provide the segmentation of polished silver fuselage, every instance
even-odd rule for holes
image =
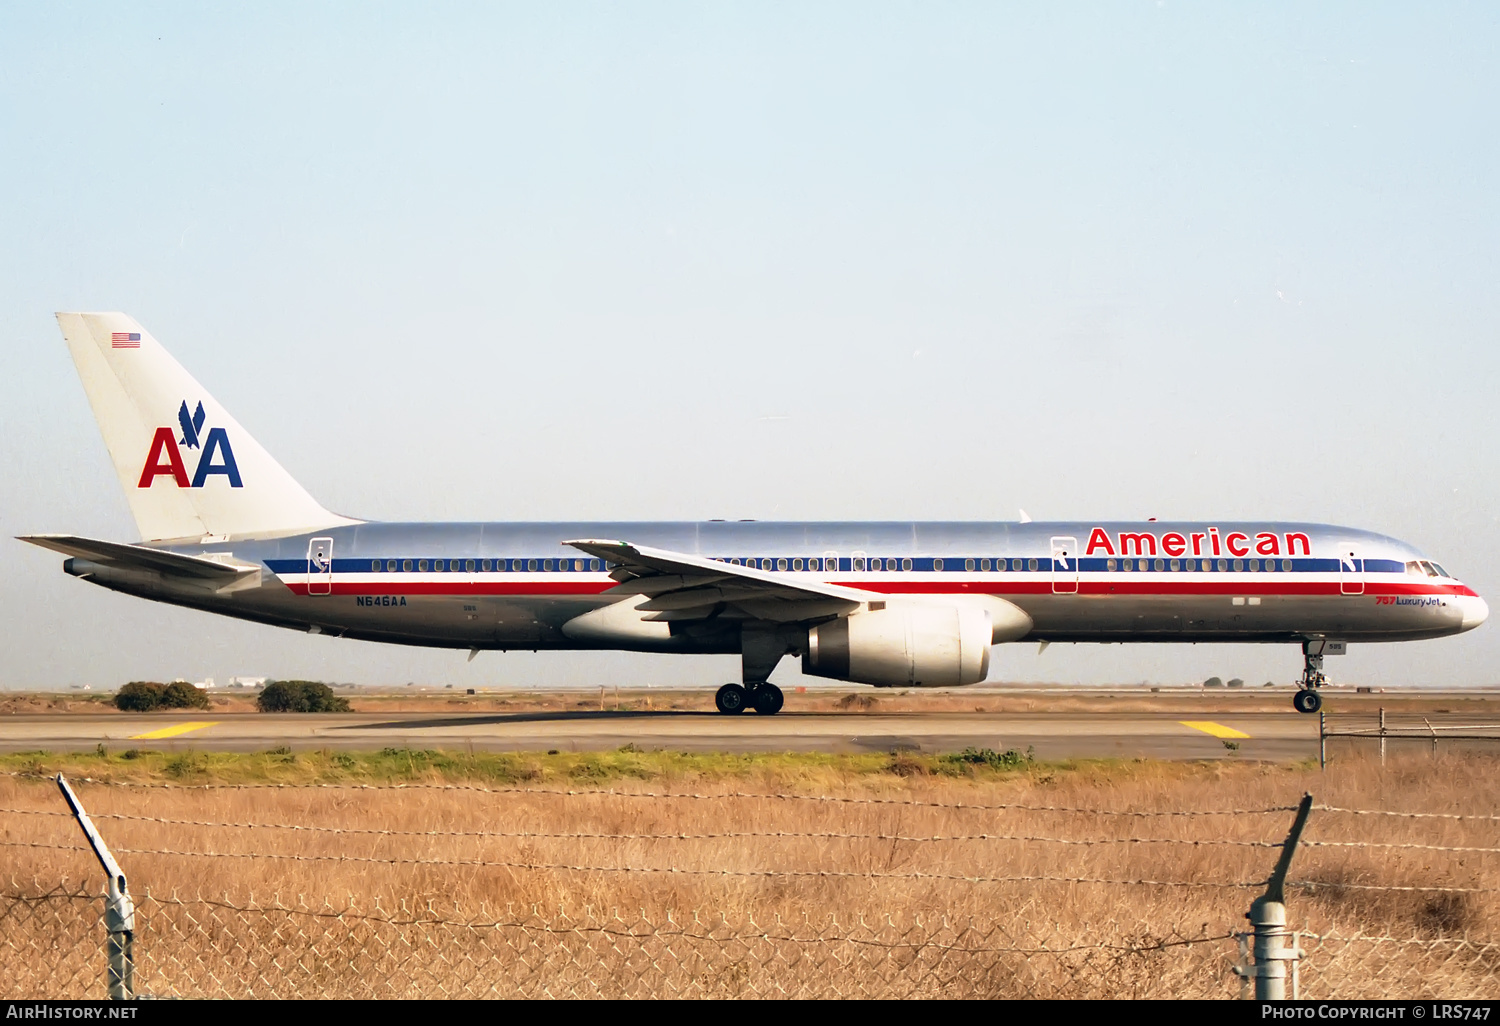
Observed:
[[[740,652],[740,622],[704,620],[674,628],[669,638],[603,644],[569,637],[563,627],[572,619],[621,599],[607,565],[563,544],[569,538],[606,538],[770,569],[796,579],[822,581],[889,596],[997,596],[1024,610],[1034,626],[1023,640],[1086,642],[1294,642],[1313,637],[1370,642],[1432,638],[1464,631],[1484,620],[1484,600],[1454,578],[1410,569],[1422,555],[1405,543],[1369,532],[1317,524],[1245,523],[717,522],[695,523],[363,523],[308,535],[224,543],[158,546],[178,553],[253,562],[262,569],[251,584],[226,591],[140,569],[89,574],[96,583],[135,595],[288,628],[389,643],[474,649],[618,649],[718,653]]]

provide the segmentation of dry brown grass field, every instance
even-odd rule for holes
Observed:
[[[0,780],[0,822],[10,894],[29,897],[0,920],[5,962],[37,966],[0,984],[10,997],[102,991],[98,922],[78,915],[79,899],[34,900],[64,883],[98,892],[100,873],[46,773],[66,768],[142,899],[141,988],[160,993],[299,996],[472,994],[1229,997],[1238,994],[1233,935],[1271,866],[1304,790],[1328,807],[1487,818],[1412,818],[1315,810],[1291,868],[1290,920],[1318,935],[1300,972],[1304,995],[1494,997],[1500,990],[1495,912],[1500,911],[1500,758],[1479,754],[1393,756],[1387,764],[1352,753],[1321,772],[1314,766],[1129,762],[994,767],[918,756],[688,758],[626,752],[609,757],[509,756],[494,764],[396,752],[371,761],[330,753],[31,760]],[[332,782],[333,786],[226,786],[235,779]],[[30,959],[40,943],[65,948],[60,936],[73,937],[68,958]]]

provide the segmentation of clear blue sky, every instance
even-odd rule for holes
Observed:
[[[370,518],[958,518],[1251,517],[1333,521],[1390,533],[1419,545],[1493,600],[1500,596],[1500,482],[1496,481],[1500,244],[1500,8],[1487,4],[862,4],[4,5],[0,10],[0,520],[4,535],[59,530],[133,541],[135,532],[51,312],[116,308],[136,315],[326,506]],[[0,685],[21,686],[248,673],[381,682],[721,682],[735,660],[516,654],[476,659],[304,636],[128,599],[65,577],[54,554],[0,543]],[[1012,647],[999,651],[998,674],[1020,680],[1177,681],[1217,674],[1290,681],[1301,663],[1292,648]],[[1493,623],[1461,639],[1359,649],[1330,665],[1336,677],[1379,683],[1499,683],[1500,628]]]

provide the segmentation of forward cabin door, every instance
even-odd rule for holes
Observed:
[[[333,539],[329,537],[316,537],[309,540],[307,559],[308,595],[331,595],[333,567]]]
[[[1340,575],[1341,593],[1345,595],[1360,595],[1364,593],[1365,583],[1362,563],[1357,557],[1357,551],[1347,546],[1340,551],[1339,567]]]
[[[1057,594],[1076,594],[1079,587],[1079,568],[1077,554],[1077,539],[1073,537],[1053,537],[1051,541],[1052,591]]]

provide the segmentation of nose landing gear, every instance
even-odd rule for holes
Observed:
[[[1327,684],[1327,679],[1323,672],[1323,651],[1327,643],[1324,638],[1303,641],[1304,663],[1304,670],[1299,683],[1299,689],[1293,697],[1294,708],[1300,713],[1309,714],[1318,713],[1323,701],[1316,690]]]
[[[1321,696],[1314,691],[1303,689],[1296,692],[1293,699],[1293,703],[1298,712],[1309,714],[1318,712],[1322,703]]]

